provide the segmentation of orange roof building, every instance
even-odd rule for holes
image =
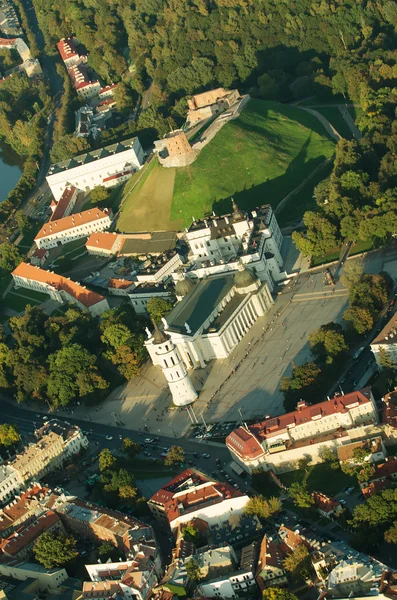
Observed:
[[[173,531],[181,524],[187,523],[198,517],[210,525],[228,521],[231,516],[241,514],[250,498],[228,484],[211,479],[196,469],[186,469],[153,495],[148,502],[148,506],[156,518],[163,522],[167,522]]]
[[[23,262],[12,272],[14,283],[16,287],[23,287],[45,293],[49,294],[51,298],[63,304],[68,303],[73,303],[79,306],[83,310],[89,311],[94,317],[109,309],[108,301],[101,295],[86,288],[64,276],[48,271],[39,268]]]
[[[4,540],[0,543],[0,547],[3,553],[9,557],[23,559],[29,557],[32,553],[34,544],[38,537],[45,532],[57,530],[64,532],[64,530],[60,517],[50,510],[49,510],[27,525],[22,527],[8,538]]]
[[[110,227],[112,220],[112,211],[105,209],[94,208],[79,213],[70,215],[56,220],[52,219],[41,228],[35,238],[35,242],[38,248],[53,248],[71,241],[88,236],[95,232],[104,231]]]
[[[349,430],[364,424],[377,424],[378,418],[375,402],[370,388],[365,388],[342,396],[338,395],[333,398],[314,405],[310,405],[303,401],[299,402],[295,411],[275,417],[270,417],[258,423],[245,427],[240,427],[232,432],[226,439],[226,444],[234,459],[246,470],[251,471],[260,466],[277,472],[278,464],[285,470],[294,469],[294,460],[301,458],[306,453],[310,453],[314,461],[319,459],[318,446],[327,442],[332,445],[337,446],[349,439]]]
[[[287,578],[285,569],[283,567],[283,556],[276,543],[275,543],[265,535],[262,541],[256,570],[256,581],[261,591],[270,586],[281,587],[287,585]]]
[[[78,192],[77,188],[73,186],[67,186],[58,202],[54,202],[54,205],[51,203],[52,214],[49,221],[56,221],[64,217],[69,216],[72,212],[77,200]]]

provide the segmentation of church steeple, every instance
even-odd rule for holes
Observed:
[[[236,220],[245,218],[244,217],[244,216],[240,210],[239,209],[234,199],[235,198],[232,198],[233,218]]]

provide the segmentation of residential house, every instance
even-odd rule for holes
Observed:
[[[326,495],[320,492],[313,492],[312,497],[314,501],[314,505],[320,514],[328,518],[332,518],[334,516],[339,514],[343,510],[341,504],[337,501],[330,498]]]
[[[265,535],[261,543],[258,561],[255,575],[256,581],[261,591],[262,591],[269,587],[283,587],[287,585],[287,577],[286,572],[283,566],[283,557],[278,545],[272,539]]]
[[[382,352],[387,354],[396,365],[397,363],[397,312],[392,316],[387,323],[371,343],[370,346],[376,360],[380,365]]]
[[[53,511],[49,510],[27,524],[22,526],[8,537],[0,542],[0,548],[2,553],[7,557],[21,560],[25,560],[32,556],[34,543],[43,533],[55,531],[65,533],[61,520]]]

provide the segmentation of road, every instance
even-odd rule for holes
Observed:
[[[61,418],[54,415],[53,417],[60,421],[66,421],[71,424],[80,426],[82,430],[87,431],[89,440],[97,443],[98,451],[105,447],[112,449],[119,449],[121,445],[120,437],[128,437],[141,444],[145,444],[144,450],[151,453],[149,458],[159,458],[161,453],[172,445],[172,439],[165,436],[156,435],[157,443],[145,443],[145,438],[151,438],[152,434],[130,430],[125,427],[108,424],[102,424],[76,419],[71,415]],[[220,444],[208,443],[204,440],[194,441],[183,438],[177,440],[176,444],[184,449],[187,460],[193,461],[196,467],[209,474],[217,470],[216,459],[220,458],[223,468],[232,460],[226,447]],[[3,403],[3,413],[8,423],[12,423],[18,426],[23,435],[33,435],[34,429],[43,424],[43,417],[52,418],[47,413],[41,412],[33,413],[32,411],[15,404],[5,396],[1,396]],[[211,454],[209,459],[201,457],[206,453]],[[195,453],[200,454],[200,458],[194,457]],[[106,436],[111,436],[113,440],[107,440]]]

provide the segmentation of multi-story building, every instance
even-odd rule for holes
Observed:
[[[47,249],[56,247],[77,239],[89,236],[93,233],[103,231],[109,228],[112,222],[112,212],[107,209],[102,209],[95,208],[75,214],[71,214],[57,220],[52,219],[41,228],[34,240],[38,248],[45,248]]]
[[[150,261],[160,260],[164,262],[170,261],[175,255],[175,249],[178,238],[176,232],[153,232],[130,234],[118,234],[117,233],[99,233],[91,235],[86,242],[87,251],[91,254],[101,256],[108,256],[117,255],[131,257],[142,257],[143,261],[149,260]]]
[[[363,459],[361,457],[365,455],[364,462],[377,463],[385,459],[387,453],[381,436],[377,436],[372,438],[338,446],[337,451],[337,457],[340,463],[347,462],[354,464],[361,464]]]
[[[189,128],[204,120],[209,119],[219,114],[230,107],[239,100],[240,96],[238,90],[226,90],[223,88],[217,88],[212,90],[195,95],[188,99],[188,106],[189,110],[187,116],[187,127]]]
[[[57,531],[65,533],[61,520],[53,511],[50,510],[43,513],[34,520],[23,526],[13,533],[7,538],[0,541],[0,548],[3,554],[8,557],[20,560],[25,560],[32,556],[34,543],[44,533]]]
[[[137,545],[152,547],[154,540],[154,536],[152,528],[144,523],[117,511],[113,511],[78,499],[74,497],[57,496],[53,494],[48,500],[47,505],[60,516],[66,528],[79,535],[97,540],[108,541],[121,550],[128,557],[133,559],[137,551]]]
[[[78,195],[78,190],[73,186],[67,186],[64,191],[62,195],[58,201],[52,201],[51,206],[52,214],[49,221],[58,221],[58,220],[68,216],[72,213],[76,203]]]
[[[265,535],[261,543],[258,561],[256,571],[256,581],[259,587],[262,591],[269,587],[283,587],[287,585],[287,573],[283,566],[283,556],[279,549],[277,544],[272,541],[272,539]]]
[[[254,268],[255,272],[260,280],[268,283],[271,291],[275,282],[284,279],[286,275],[282,270],[283,262],[280,252],[283,238],[274,213],[270,205],[265,205],[249,212],[240,211],[233,200],[233,212],[219,217],[215,216],[194,222],[185,232],[184,237],[190,249],[189,257],[189,277],[201,278],[228,272],[236,272],[241,264],[246,267]]]
[[[0,465],[0,504],[3,505],[10,501],[15,495],[19,490],[23,488],[24,482],[19,473],[12,465],[8,464]]]
[[[69,303],[75,304],[80,308],[89,312],[94,316],[98,316],[110,308],[105,297],[84,287],[70,279],[52,272],[41,269],[27,263],[20,263],[12,273],[13,280],[16,288],[21,287],[34,290],[48,294],[53,299],[62,304]]]
[[[389,487],[397,481],[397,457],[387,457],[383,463],[374,466],[374,472],[368,481],[360,483],[361,491],[364,497],[367,498],[378,492],[379,492]]]
[[[63,585],[69,577],[65,569],[63,568],[45,569],[45,567],[36,563],[25,562],[14,558],[8,558],[4,556],[0,562],[0,576],[10,578],[14,580],[25,581],[25,580],[37,582],[37,588],[35,585],[35,591],[49,594],[53,592],[61,594]],[[25,598],[25,596],[20,596],[20,598]]]
[[[31,487],[19,495],[16,495],[14,499],[0,510],[0,538],[6,538],[20,526],[34,515],[38,516],[38,512],[40,509],[40,502],[46,495],[49,489],[41,487],[39,484],[35,484]]]
[[[312,406],[303,401],[298,402],[296,411],[265,420],[250,426],[240,427],[227,436],[226,444],[234,460],[246,470],[250,472],[258,468],[280,472],[292,470],[296,467],[296,461],[308,454],[315,463],[321,461],[321,448],[326,446],[336,450],[337,446],[368,437],[364,425],[374,425],[379,421],[376,406],[370,387],[341,396],[340,395]]]
[[[88,595],[88,592],[100,589],[106,584],[109,585],[117,583],[120,589],[124,595],[122,597],[134,600],[146,600],[151,594],[153,589],[158,583],[162,573],[160,555],[156,549],[156,545],[153,543],[147,545],[139,544],[137,545],[135,554],[133,559],[122,562],[101,564],[85,565],[89,576],[91,580],[87,585],[84,584],[83,592]]]
[[[193,162],[197,156],[199,154],[193,150],[183,130],[177,130],[169,133],[162,139],[155,141],[155,150],[158,154],[159,163],[164,167],[176,167],[187,166]]]
[[[210,525],[219,525],[229,520],[232,515],[241,515],[250,498],[226,483],[217,482],[195,469],[186,469],[155,493],[148,502],[148,506],[155,517],[162,522],[167,523],[173,532],[181,524],[190,522],[193,518],[199,518],[205,521]]]
[[[132,174],[140,169],[143,163],[144,155],[139,139],[135,137],[95,150],[74,157],[52,165],[46,179],[55,199],[59,199],[67,185],[74,185],[77,189],[87,192],[100,184],[106,187],[112,187],[126,181]]]
[[[343,510],[341,504],[337,501],[332,499],[326,495],[320,492],[312,492],[312,497],[314,501],[314,505],[315,507],[321,515],[326,517],[331,518],[339,513]]]
[[[393,362],[397,365],[397,311],[380,332],[375,339],[371,342],[370,347],[378,364],[380,364],[382,354],[388,355]]]
[[[87,59],[86,55],[80,55],[78,51],[78,41],[76,37],[70,37],[68,38],[64,38],[57,43],[57,47],[61,57],[66,67],[70,68],[82,61],[86,61]]]
[[[353,558],[341,561],[329,574],[327,580],[327,591],[331,596],[347,598],[349,597],[371,595],[371,591],[374,587],[378,587],[385,569],[385,565],[367,557],[367,560],[361,561]]]
[[[261,283],[250,270],[238,270],[235,275],[227,274],[209,278],[201,281],[195,285],[187,279],[179,283],[187,288],[176,285],[176,296],[182,298],[163,321],[164,333],[176,347],[186,369],[204,368],[208,361],[220,358],[227,358],[258,319],[269,311],[274,302],[267,283]],[[153,338],[149,338],[145,343],[154,365],[165,366],[157,351]]]
[[[30,258],[30,263],[34,266],[43,267],[46,261],[49,257],[49,252],[47,249],[41,248],[42,249],[36,248]]]

